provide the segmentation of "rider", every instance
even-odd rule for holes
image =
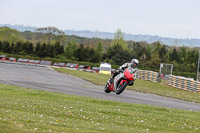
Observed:
[[[108,81],[107,88],[108,86],[112,81],[113,83],[112,78],[113,80],[115,76],[119,74],[119,73],[124,71],[126,69],[124,68],[132,67],[135,74],[135,78],[136,76],[137,71],[137,67],[139,63],[140,62],[136,59],[132,59],[131,62],[132,63],[126,63],[119,67],[119,69],[114,72],[113,77],[112,75]],[[134,83],[133,82],[128,85],[133,85]]]

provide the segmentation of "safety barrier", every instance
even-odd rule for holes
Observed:
[[[157,72],[146,70],[138,70],[137,73],[137,78],[139,79],[146,80],[154,82],[158,82],[159,80],[159,73]]]
[[[5,61],[0,61],[0,63],[14,64],[20,65],[33,66],[38,66],[43,67],[45,65],[35,64],[25,63],[19,62]]]
[[[171,75],[169,76],[168,85],[179,89],[195,92],[198,93],[200,93],[200,82],[198,82],[192,79],[182,77],[178,76]]]

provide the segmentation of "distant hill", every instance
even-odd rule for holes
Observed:
[[[172,46],[182,46],[182,45],[190,47],[200,47],[200,39],[180,39],[164,37],[155,36],[145,35],[136,35],[128,34],[124,33],[124,37],[126,41],[131,40],[137,42],[139,42],[144,41],[148,43],[152,43],[158,41],[162,42],[164,44]],[[93,38],[109,39],[113,39],[114,35],[114,33],[105,32],[95,31],[83,30],[79,31],[71,30],[64,30],[65,34],[68,35],[74,35],[82,37]],[[21,25],[17,25],[1,24],[0,24],[0,27],[2,27],[6,26],[19,31],[33,31],[39,27],[25,26]]]

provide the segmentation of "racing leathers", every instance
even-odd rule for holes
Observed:
[[[119,69],[115,71],[108,81],[108,84],[112,83],[115,76],[119,74],[119,73],[124,71],[126,68],[131,67],[131,63],[126,63],[124,64],[118,68]],[[134,74],[136,78],[137,71],[137,68],[133,68]],[[129,83],[129,85],[133,85],[135,80],[135,79]]]

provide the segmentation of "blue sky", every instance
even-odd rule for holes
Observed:
[[[124,32],[133,34],[156,35],[165,37],[182,38],[200,38],[200,0],[131,0],[0,0],[0,24],[20,24],[34,26],[39,27],[54,26],[60,29],[86,30],[111,32],[115,32],[119,27]]]

